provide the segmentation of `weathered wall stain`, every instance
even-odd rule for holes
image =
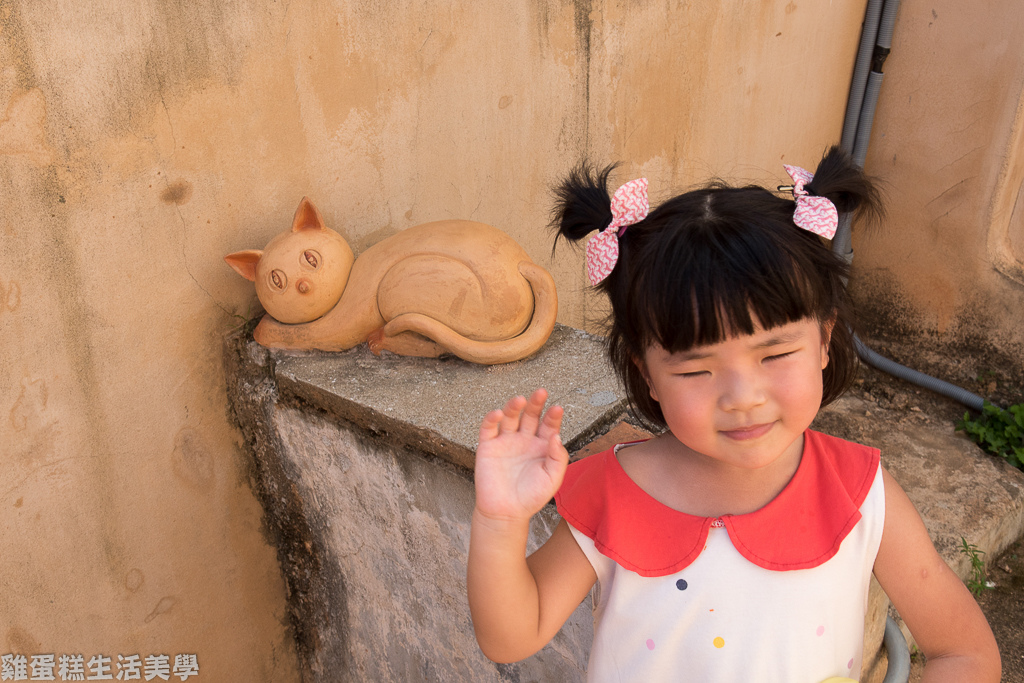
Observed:
[[[21,390],[9,413],[9,422],[14,431],[21,432],[30,426],[36,428],[41,427],[44,421],[43,414],[46,408],[48,396],[47,384],[41,379],[31,379],[27,377],[21,381]]]
[[[1011,258],[1017,262],[1018,268],[1024,267],[1024,183],[1021,183],[1018,188],[1006,233],[1008,241],[1007,250]],[[1024,279],[1019,283],[1024,285]]]
[[[158,602],[152,611],[145,617],[144,622],[148,624],[158,617],[171,611],[178,600],[173,596],[163,596]]]
[[[177,434],[174,441],[174,448],[172,452],[172,470],[179,479],[190,486],[202,489],[208,488],[213,484],[214,476],[213,461],[200,433],[191,427],[184,427]]]
[[[272,554],[258,534],[259,516],[251,493],[236,480],[226,481],[216,495],[199,501],[195,481],[214,487],[212,454],[228,453],[233,466],[238,459],[222,411],[202,404],[207,423],[196,429],[203,456],[191,451],[181,461],[193,484],[173,475],[167,455],[173,448],[183,394],[218,395],[216,371],[203,373],[201,392],[180,382],[177,357],[217,356],[207,347],[222,319],[191,299],[193,288],[179,276],[182,237],[156,192],[143,185],[159,169],[182,182],[168,193],[172,214],[197,201],[190,187],[217,163],[238,169],[256,164],[217,161],[197,139],[219,145],[205,118],[226,122],[225,110],[266,111],[259,105],[218,102],[194,117],[203,120],[192,129],[179,123],[206,89],[231,88],[244,54],[251,61],[250,35],[271,38],[279,26],[258,3],[59,2],[55,4],[0,0],[0,187],[5,200],[0,245],[0,415],[5,466],[18,466],[0,492],[19,511],[18,524],[0,528],[3,626],[35,635],[1,651],[50,652],[74,635],[74,648],[93,649],[133,643],[134,590],[144,596],[143,585],[185,586],[188,602],[176,593],[156,602],[148,616],[163,647],[184,652],[194,633],[213,623],[247,623],[245,630],[225,629],[198,646],[204,677],[210,680],[295,681],[294,649],[279,620],[284,591]],[[208,272],[206,255],[221,250],[203,243],[209,233],[184,236],[200,268]],[[43,368],[23,387],[18,382],[22,368]],[[162,145],[168,120],[179,144]],[[195,176],[187,155],[195,154],[205,169]],[[190,324],[165,324],[187,309]],[[164,129],[153,123],[152,111],[159,111]],[[215,184],[233,173],[214,171]],[[271,139],[286,126],[267,127]]]
[[[114,481],[118,475],[116,464],[109,454],[117,451],[117,416],[110,413],[103,392],[103,360],[108,352],[101,343],[97,343],[95,319],[91,309],[92,303],[80,295],[90,281],[83,269],[83,262],[88,263],[88,253],[79,249],[73,226],[73,209],[59,199],[68,194],[55,167],[51,164],[36,179],[43,206],[49,209],[38,227],[48,240],[48,257],[40,262],[41,272],[49,287],[63,295],[56,297],[56,320],[51,333],[68,355],[74,388],[83,398],[79,408],[86,417],[87,430],[81,436],[83,445],[94,455],[91,474],[99,481]],[[127,554],[123,539],[117,532],[119,505],[113,491],[107,487],[97,486],[88,490],[93,513],[109,521],[108,525],[101,526],[97,543],[102,549],[109,567],[108,581],[124,571],[122,564]]]
[[[333,131],[341,129],[350,115],[355,115],[382,122],[384,118],[378,110],[378,103],[382,95],[381,81],[388,78],[386,65],[382,64],[382,57],[369,51],[363,52],[354,48],[352,26],[343,26],[339,18],[321,26],[317,32],[317,43],[306,47],[306,59],[311,70],[311,82],[325,86],[317,93],[326,129]],[[400,49],[393,53],[397,59],[401,59],[409,53]]]
[[[186,204],[191,199],[193,190],[192,184],[184,180],[178,180],[168,184],[166,188],[161,193],[160,197],[163,202],[180,206]]]
[[[53,162],[54,155],[45,142],[46,104],[42,91],[37,88],[24,92],[16,93],[11,96],[0,119],[0,155],[21,156],[38,166],[43,166]]]
[[[6,632],[6,645],[5,652],[24,653],[32,653],[41,652],[41,643],[35,638],[25,629],[18,626],[10,627]]]
[[[142,571],[137,568],[133,568],[126,574],[124,584],[129,592],[136,592],[141,587],[144,582],[144,575]]]
[[[1,282],[0,284],[0,313],[5,309],[12,313],[17,311],[21,303],[21,288],[17,281],[13,280],[9,282],[5,293]]]
[[[5,61],[10,63],[11,72],[7,72],[7,67],[3,70],[5,87],[11,87],[7,83],[23,90],[29,90],[39,86],[38,78],[36,77],[30,39],[25,33],[23,27],[21,3],[8,1],[0,2],[0,24],[3,28],[2,32]],[[14,73],[14,78],[9,80],[9,73]]]

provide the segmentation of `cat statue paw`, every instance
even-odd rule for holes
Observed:
[[[227,255],[224,260],[241,275],[255,284],[257,295],[267,313],[253,332],[257,342],[271,348],[344,351],[366,341],[378,356],[384,348],[399,355],[433,357],[448,353],[478,364],[498,364],[519,360],[533,354],[545,343],[554,327],[557,310],[556,284],[546,270],[533,263],[522,247],[500,229],[473,221],[443,220],[410,227],[368,248],[357,259],[342,236],[326,227],[317,208],[304,196],[296,212],[291,229],[274,237],[263,250],[246,250]]]

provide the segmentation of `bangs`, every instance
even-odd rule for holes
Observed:
[[[644,349],[655,343],[672,353],[721,342],[732,336],[754,333],[757,328],[768,329],[810,317],[824,319],[830,317],[829,303],[823,300],[820,290],[811,284],[815,266],[786,244],[793,239],[792,232],[780,240],[770,224],[751,231],[749,226],[719,223],[689,226],[661,243],[658,250],[642,259],[636,282],[633,329],[647,331],[646,338],[637,340]],[[664,283],[679,283],[678,287],[665,288]]]

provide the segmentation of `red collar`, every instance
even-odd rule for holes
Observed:
[[[818,567],[836,554],[842,542],[861,518],[859,510],[874,480],[879,462],[879,450],[806,430],[802,458],[795,475],[777,497],[757,511],[742,515],[726,515],[721,518],[735,548],[749,561],[764,568],[779,571]],[[571,464],[555,498],[558,510],[567,522],[593,540],[598,550],[625,568],[647,577],[674,574],[692,563],[703,549],[711,526],[717,518],[695,516],[674,510],[652,498],[627,476],[615,456],[613,448]]]

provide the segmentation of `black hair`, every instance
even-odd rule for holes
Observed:
[[[718,181],[675,197],[654,208],[645,219],[627,228],[619,238],[619,260],[609,276],[596,286],[610,298],[611,312],[607,321],[608,355],[626,390],[633,412],[651,426],[663,429],[667,426],[658,402],[652,399],[639,362],[655,343],[671,353],[721,342],[733,334],[752,334],[757,326],[767,329],[809,318],[832,327],[828,363],[823,373],[823,406],[839,397],[853,380],[858,362],[852,335],[853,316],[845,285],[849,270],[847,263],[833,252],[822,238],[793,224],[795,203],[790,192],[784,198],[760,186],[732,187]],[[612,219],[607,183],[615,165],[598,170],[584,161],[557,187],[553,223],[559,237],[575,242],[608,225]],[[834,146],[825,153],[806,189],[809,194],[830,198],[840,213],[853,212],[875,220],[882,215],[879,192],[845,152]]]

